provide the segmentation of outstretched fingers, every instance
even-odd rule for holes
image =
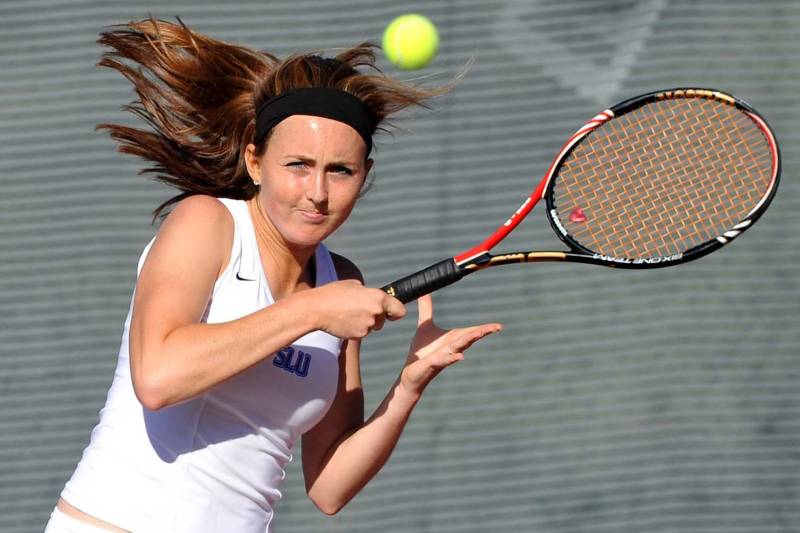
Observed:
[[[487,336],[502,330],[502,325],[497,323],[493,323],[450,331],[450,340],[431,357],[430,362],[431,366],[440,369],[451,365],[464,359],[464,352],[471,347],[474,343]]]
[[[431,295],[426,295],[418,298],[418,326],[401,379],[405,386],[416,393],[421,394],[431,380],[445,368],[464,359],[464,352],[471,347],[474,343],[487,336],[502,330],[502,325],[498,323],[488,323],[470,327],[448,330],[442,329],[433,324],[433,307]]]
[[[502,325],[498,323],[489,323],[476,326],[460,329],[449,344],[449,350],[454,354],[461,354],[473,345],[477,341],[487,336],[502,330]]]

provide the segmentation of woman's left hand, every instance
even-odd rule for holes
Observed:
[[[409,392],[420,396],[429,382],[445,368],[464,359],[464,352],[477,341],[491,334],[502,330],[502,325],[498,323],[490,323],[470,327],[447,330],[438,327],[433,320],[433,307],[431,294],[418,298],[418,324],[400,380],[401,385]]]

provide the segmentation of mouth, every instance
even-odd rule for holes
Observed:
[[[321,223],[327,218],[327,214],[319,211],[311,210],[298,209],[297,211],[302,218],[312,223]]]

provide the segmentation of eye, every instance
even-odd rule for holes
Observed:
[[[285,164],[285,166],[292,168],[304,168],[308,165],[303,161],[291,161]]]
[[[338,174],[347,175],[351,175],[353,174],[353,170],[345,166],[341,165],[336,165],[332,167],[331,171]]]

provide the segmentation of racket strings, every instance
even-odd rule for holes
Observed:
[[[559,220],[573,239],[586,248],[604,255],[631,258],[668,257],[685,251],[717,237],[744,218],[765,194],[770,182],[773,161],[769,146],[762,132],[751,118],[731,105],[711,99],[685,98],[653,102],[607,122],[581,141],[563,163],[555,180],[553,193]],[[574,218],[570,215],[579,209],[582,216]]]
[[[711,145],[719,147],[730,142],[719,137],[718,133],[732,131],[731,124],[723,124],[725,117],[718,114],[705,116],[706,122],[696,122],[678,112],[678,107],[663,107],[663,112],[652,116],[644,123],[647,129],[654,131],[665,119],[670,124],[680,124],[685,126],[678,130],[665,130],[663,137],[637,138],[637,142],[643,152],[654,154],[654,170],[661,175],[677,177],[671,184],[656,180],[656,187],[650,192],[641,187],[636,191],[641,199],[655,201],[645,212],[641,213],[641,219],[649,224],[649,228],[663,228],[663,230],[646,234],[639,230],[638,237],[650,236],[649,240],[641,240],[641,245],[648,251],[660,244],[661,248],[655,248],[656,255],[669,255],[683,250],[668,248],[671,241],[684,244],[680,248],[685,249],[714,237],[709,222],[726,215],[728,219],[742,214],[737,211],[732,215],[719,212],[718,205],[738,206],[735,201],[728,204],[720,203],[715,199],[726,197],[716,190],[720,184],[713,172],[708,172],[719,158],[719,153],[704,151],[704,147]],[[690,208],[714,209],[714,213],[704,217],[695,216],[683,205],[687,200]],[[707,126],[718,122],[721,126],[718,130]],[[711,109],[717,110],[726,108],[717,106]],[[651,138],[657,142],[648,146]],[[673,189],[667,189],[667,185],[672,185]],[[718,173],[726,170],[717,168]],[[670,231],[674,232],[670,239]],[[697,100],[704,103],[709,101]]]
[[[647,222],[650,228],[661,228],[673,231],[672,240],[668,231],[656,231],[643,234],[640,227],[637,233],[639,249],[650,250],[656,255],[667,256],[680,251],[670,248],[671,240],[683,242],[687,248],[710,237],[702,232],[703,227],[698,227],[695,219],[682,217],[682,201],[688,201],[690,205],[709,205],[715,196],[714,183],[699,183],[693,188],[692,183],[698,180],[697,170],[706,168],[708,164],[705,153],[698,152],[697,145],[703,142],[719,142],[719,139],[703,139],[703,130],[699,129],[697,124],[685,122],[685,117],[680,116],[673,106],[641,122],[652,132],[665,120],[671,123],[680,122],[687,126],[679,130],[664,130],[662,136],[649,136],[639,133],[630,141],[643,153],[657,154],[653,160],[653,168],[660,176],[673,176],[677,178],[670,183],[660,180],[652,182],[653,190],[646,190],[646,184],[639,184],[631,194],[641,200],[637,218]],[[609,246],[611,235],[624,236],[624,228],[614,227],[613,232],[605,235],[605,246]],[[635,250],[627,250],[623,256],[635,255]],[[648,199],[659,202],[650,205],[644,204]],[[678,191],[688,192],[689,197],[682,197]],[[646,164],[646,160],[638,158],[639,165]],[[630,189],[617,192],[628,193]]]

